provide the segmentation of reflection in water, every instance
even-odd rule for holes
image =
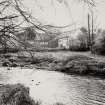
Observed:
[[[2,83],[2,82],[14,84],[15,83],[22,83],[30,87],[30,94],[34,99],[41,100],[43,104],[52,105],[57,102],[63,103],[67,105],[105,105],[105,81],[103,80],[86,77],[76,76],[68,75],[66,74],[53,71],[47,71],[39,70],[41,71],[33,70],[24,69],[22,70],[14,70],[8,71],[4,70],[3,72],[1,69],[0,73],[0,75],[1,73],[3,78],[0,78],[0,83]]]

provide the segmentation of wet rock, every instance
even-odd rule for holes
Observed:
[[[12,70],[9,68],[7,68],[7,70]]]
[[[6,58],[10,58],[12,56],[10,54],[9,54],[2,55]]]
[[[21,68],[26,66],[23,64],[19,64],[19,65]]]
[[[14,63],[10,65],[12,66],[10,67],[17,67],[19,65],[15,63]]]
[[[5,67],[9,67],[11,65],[9,61],[6,61],[2,63],[2,66]]]
[[[16,57],[12,57],[8,59],[9,61],[13,63],[14,62],[16,62],[17,58]]]
[[[39,85],[37,82],[36,85]]]

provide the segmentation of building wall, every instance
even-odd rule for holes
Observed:
[[[61,38],[63,39],[59,39],[58,44],[59,49],[60,48],[64,48],[69,49],[69,39],[67,38]]]
[[[52,40],[48,42],[48,47],[51,48],[57,48],[58,46],[58,40]]]

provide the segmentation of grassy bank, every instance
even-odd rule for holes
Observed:
[[[49,52],[51,53],[45,52],[40,53],[39,55],[36,53],[33,59],[27,56],[22,56],[24,55],[18,56],[14,56],[10,54],[6,54],[2,56],[0,60],[1,60],[0,63],[1,66],[10,67],[27,67],[31,68],[29,67],[35,68],[46,69],[50,70],[63,72],[66,73],[70,73],[68,74],[72,73],[82,75],[90,75],[99,76],[97,75],[105,76],[105,59],[102,59],[105,57],[98,57],[98,59],[96,59],[97,57],[90,55],[87,53],[82,53],[84,54],[80,53],[60,52]]]
[[[50,69],[55,71],[59,71],[67,73],[71,73],[83,75],[90,75],[99,76],[97,75],[105,76],[105,62],[103,61],[99,61],[93,58],[87,56],[81,55],[76,55],[68,57],[66,59],[62,60],[57,63],[53,63]]]

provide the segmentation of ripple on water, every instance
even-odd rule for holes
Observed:
[[[21,83],[25,85],[30,87],[30,94],[34,99],[41,100],[43,104],[50,105],[57,102],[63,103],[67,105],[105,105],[105,84],[104,86],[105,81],[100,79],[88,78],[87,77],[75,76],[65,74],[53,71],[38,70],[28,69],[19,69],[16,68],[9,71],[6,71],[0,70],[0,82],[5,81],[5,83],[9,83],[13,84],[17,83]]]

